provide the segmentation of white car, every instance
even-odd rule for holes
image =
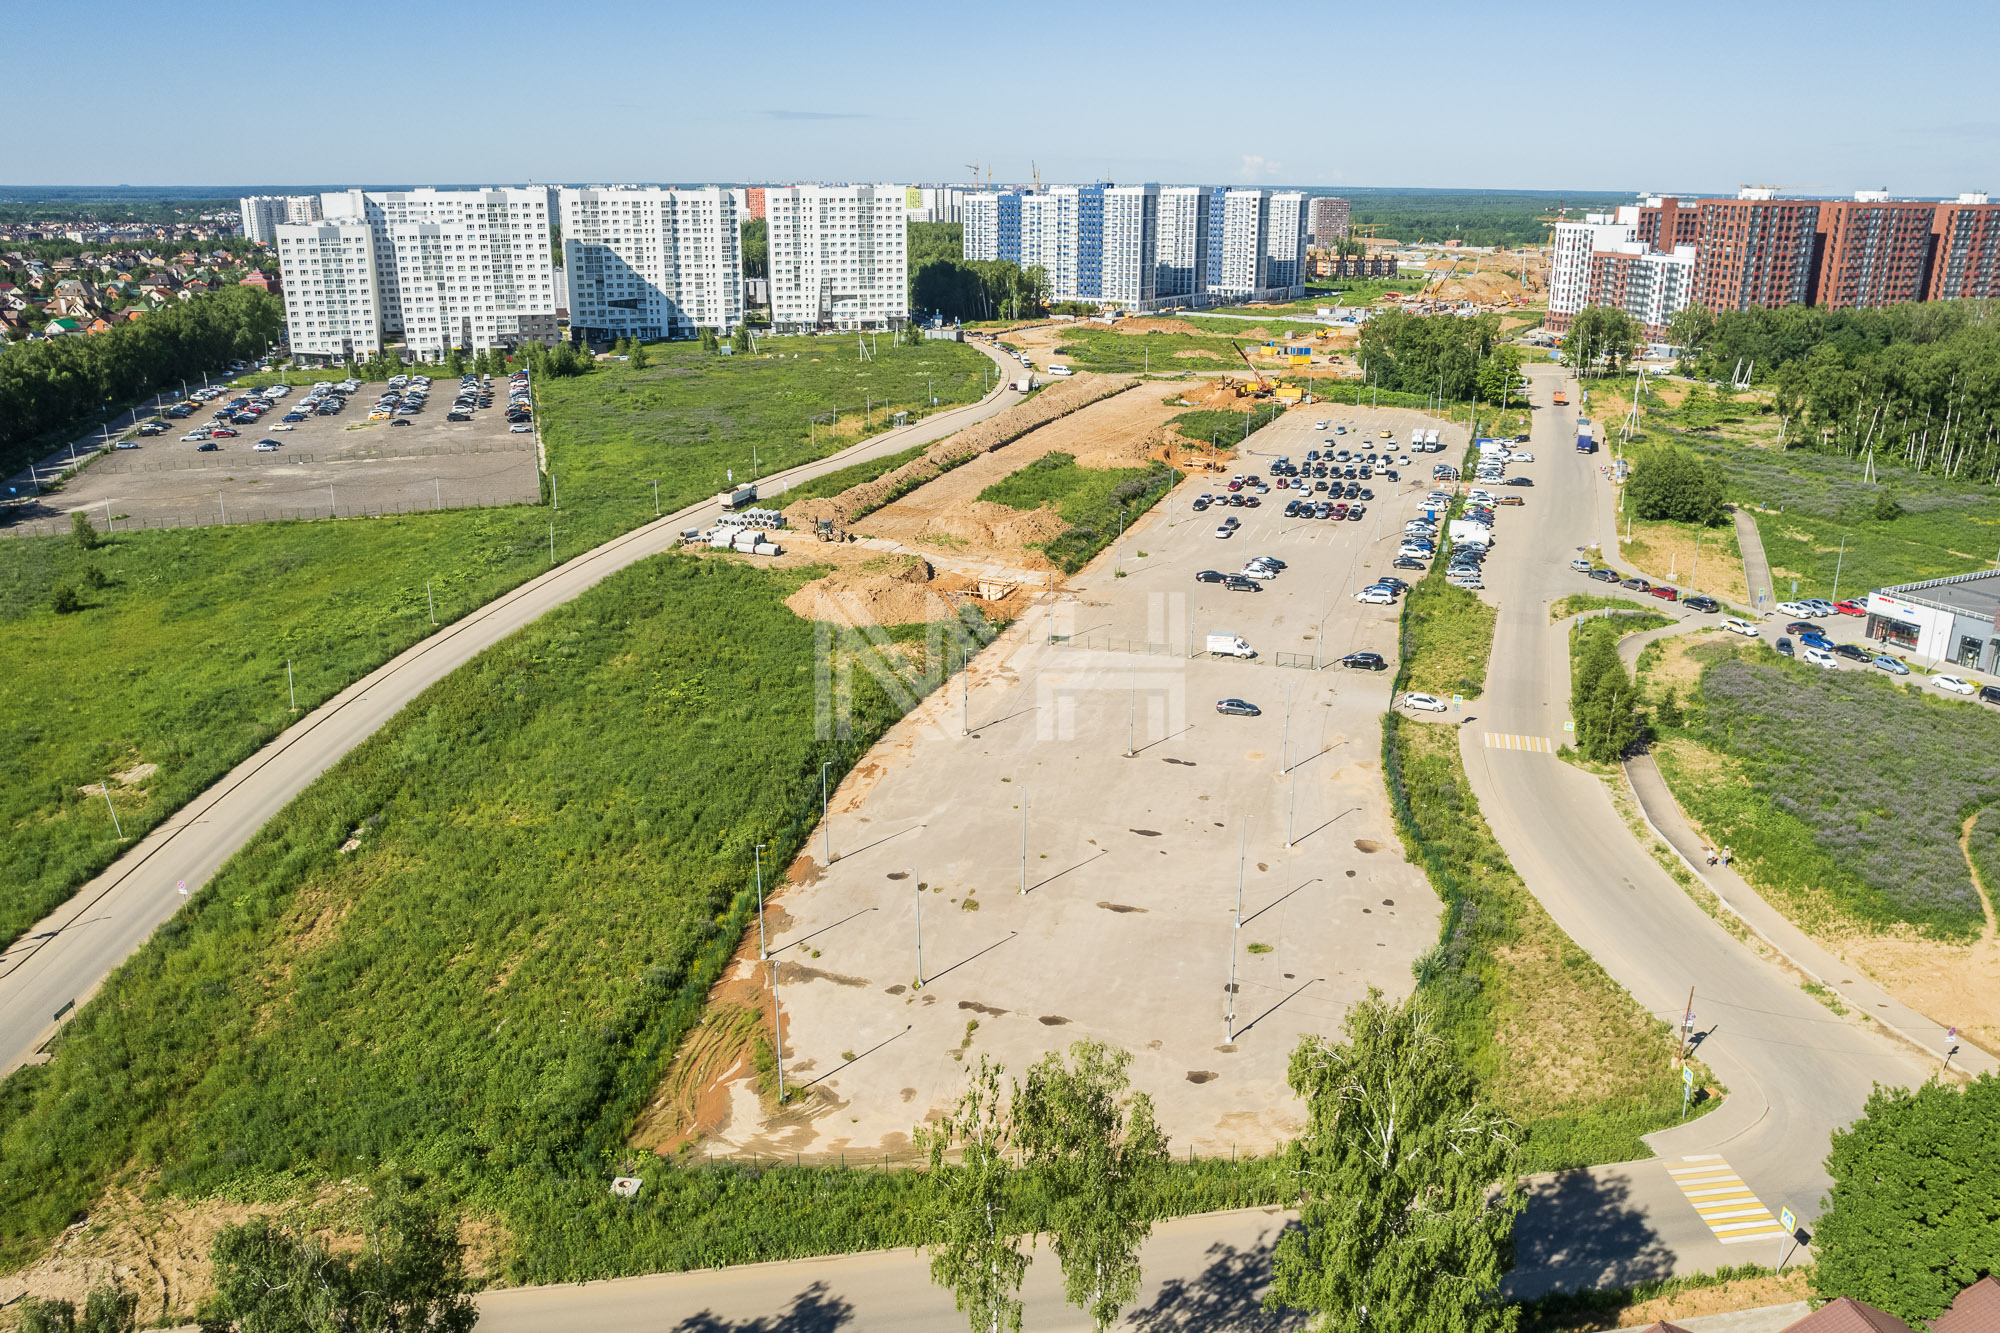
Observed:
[[[1319,421],[1315,423],[1314,428],[1317,431],[1325,431],[1328,427],[1328,422],[1324,421]]]
[[[1370,605],[1393,605],[1395,601],[1394,595],[1386,588],[1372,587],[1355,594],[1355,601]]]
[[[1807,645],[1800,650],[1800,660],[1830,670],[1837,669],[1837,660],[1831,651]]]
[[[1242,576],[1260,581],[1267,581],[1277,578],[1277,571],[1267,566],[1252,563],[1245,566],[1240,572]]]
[[[1587,573],[1594,567],[1591,561],[1581,558],[1577,558],[1570,561],[1570,567],[1574,570]]]
[[[1974,685],[1963,678],[1950,675],[1933,676],[1933,683],[1940,689],[1969,697],[1975,693]]]
[[[1425,693],[1412,693],[1405,696],[1402,703],[1413,709],[1444,714],[1447,710],[1446,702],[1436,696]]]
[[[273,441],[261,441],[252,447],[254,451],[263,452],[276,452],[278,448],[277,443]]]
[[[509,427],[509,433],[530,433],[533,428],[531,424],[527,423],[515,423]]]
[[[1229,525],[1218,526],[1213,535],[1218,539],[1227,539],[1233,536],[1235,529]]]
[[[198,430],[189,433],[181,437],[182,442],[202,442],[206,441],[210,438],[207,432],[203,430]]]
[[[1795,601],[1786,601],[1778,604],[1775,609],[1778,614],[1795,619],[1812,617],[1817,613],[1813,607],[1803,602]]]
[[[286,432],[296,430],[295,424],[287,423],[278,423],[270,427],[273,431]]]
[[[1757,626],[1746,620],[1735,617],[1725,618],[1721,627],[1728,631],[1747,637],[1759,637],[1759,630]]]
[[[1535,461],[1533,453],[1525,451],[1510,451],[1507,456],[1509,462],[1528,463]]]
[[[1434,555],[1434,551],[1428,547],[1407,543],[1399,547],[1398,556],[1411,559],[1428,560]]]

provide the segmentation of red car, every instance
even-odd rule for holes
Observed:
[[[239,431],[228,427],[214,427],[208,433],[214,437],[231,438],[238,437]]]
[[[1227,490],[1231,492],[1239,492],[1242,488],[1242,483],[1231,481],[1227,486]]]
[[[1655,586],[1650,589],[1651,595],[1666,601],[1675,602],[1679,600],[1677,590],[1671,587],[1663,586]]]
[[[1835,609],[1841,614],[1860,617],[1867,614],[1864,604],[1852,599],[1836,602]]]

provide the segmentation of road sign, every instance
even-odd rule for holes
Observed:
[[[184,880],[177,882],[178,892],[183,896],[188,895],[188,890]]]
[[[1694,1082],[1694,1075],[1691,1066],[1683,1066],[1682,1075],[1684,1085],[1691,1088]]]
[[[1691,1031],[1695,1026],[1695,1015],[1690,1011],[1684,1016],[1684,1027]]]
[[[1564,722],[1564,732],[1575,732],[1575,724],[1573,720]]]
[[[1788,1206],[1781,1209],[1780,1218],[1781,1224],[1787,1234],[1793,1234],[1797,1228],[1797,1222],[1795,1216]]]

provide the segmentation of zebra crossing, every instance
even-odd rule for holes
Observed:
[[[1490,748],[1553,754],[1557,748],[1545,737],[1487,732],[1483,736],[1486,748]]]
[[[1669,1175],[1712,1233],[1724,1244],[1754,1241],[1772,1241],[1786,1234],[1784,1227],[1720,1155],[1684,1156],[1681,1166],[1668,1168]]]

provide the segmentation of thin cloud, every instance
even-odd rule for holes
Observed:
[[[1241,174],[1243,179],[1251,181],[1276,177],[1282,167],[1282,163],[1256,155],[1244,155],[1242,159]]]
[[[770,119],[788,121],[848,120],[873,118],[863,113],[836,113],[816,111],[788,110],[771,110],[764,113]]]

